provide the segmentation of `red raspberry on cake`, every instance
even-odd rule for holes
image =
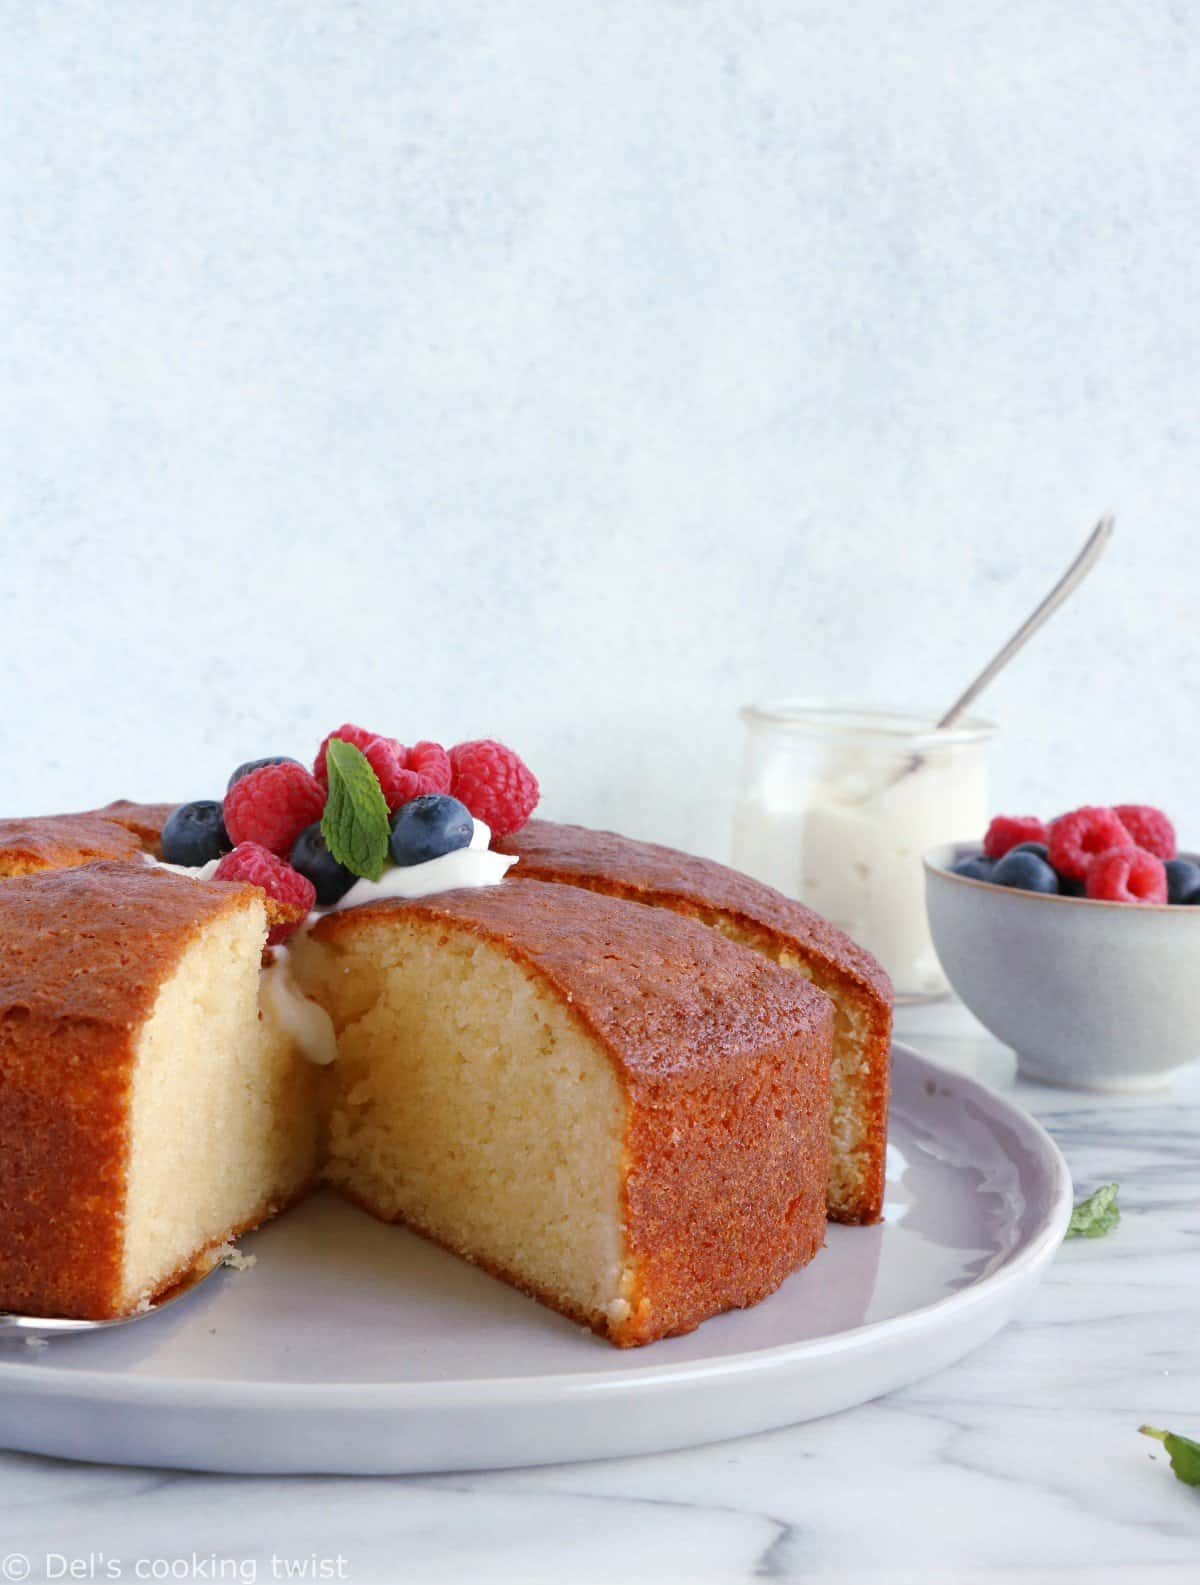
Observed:
[[[393,813],[403,803],[420,794],[420,775],[407,768],[408,750],[397,740],[372,733],[354,724],[347,723],[325,736],[314,762],[314,776],[324,789],[328,784],[326,753],[328,743],[335,738],[348,743],[362,752],[374,771],[382,789],[389,813]]]
[[[419,786],[415,796],[450,793],[452,776],[450,756],[440,744],[429,741],[420,741],[408,750],[405,765],[406,769],[417,777]]]
[[[230,839],[235,845],[246,842],[256,843],[280,856],[287,854],[302,830],[322,817],[327,791],[305,768],[291,761],[262,767],[243,776],[227,791],[223,804],[223,818]]]
[[[214,880],[244,882],[257,887],[265,893],[269,930],[268,945],[277,945],[288,939],[301,926],[316,903],[316,889],[311,881],[266,848],[254,842],[243,842],[220,860],[213,875]]]
[[[1119,848],[1132,848],[1135,844],[1120,818],[1112,808],[1085,806],[1057,818],[1049,828],[1048,847],[1050,864],[1060,875],[1076,881],[1085,881],[1090,864],[1097,855]]]
[[[1164,904],[1169,900],[1166,871],[1162,859],[1140,848],[1127,846],[1112,849],[1093,858],[1088,867],[1086,881],[1086,894],[1089,899],[1138,904]]]
[[[1048,835],[1047,828],[1039,818],[1031,816],[1015,817],[1000,815],[991,820],[983,841],[983,854],[988,859],[999,860],[1015,846],[1028,842],[1046,843]]]
[[[539,790],[536,778],[516,753],[494,740],[474,740],[457,745],[450,750],[451,779],[450,794],[466,806],[473,817],[487,824],[495,837],[513,834],[524,825],[538,802]]]
[[[1175,858],[1177,851],[1176,833],[1172,823],[1163,812],[1151,806],[1124,804],[1115,806],[1114,810],[1136,845],[1140,848],[1165,861]]]

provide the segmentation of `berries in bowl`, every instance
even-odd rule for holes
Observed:
[[[1022,1074],[1048,1082],[1100,1091],[1157,1088],[1200,1050],[1200,858],[1177,852],[1174,826],[1162,812],[1145,805],[1089,806],[1049,819],[997,817],[979,842],[946,845],[925,854],[927,907],[933,939],[945,973],[962,1001],[996,1037],[1015,1050]]]

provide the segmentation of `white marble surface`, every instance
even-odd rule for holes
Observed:
[[[833,1419],[730,1443],[657,1457],[535,1470],[447,1477],[255,1479],[80,1466],[0,1453],[0,1580],[7,1556],[30,1557],[37,1575],[80,1559],[92,1578],[134,1579],[166,1566],[179,1578],[271,1579],[313,1557],[352,1581],[536,1582],[617,1579],[634,1582],[796,1580],[907,1582],[1091,1582],[1195,1581],[1200,1563],[1200,1495],[1176,1482],[1158,1448],[1136,1434],[1144,1419],[1200,1436],[1200,1291],[1194,1270],[1200,1229],[1200,1070],[1191,1070],[1158,1095],[1104,1099],[1023,1084],[1014,1091],[1060,1141],[1081,1191],[1114,1177],[1120,1182],[1124,1221],[1106,1240],[1069,1243],[1018,1320],[982,1350],[938,1377]],[[955,1005],[903,1012],[900,1033],[939,1060],[1012,1090],[1013,1061]]]
[[[209,797],[243,757],[304,751],[347,715],[403,737],[509,736],[542,775],[548,812],[725,855],[741,703],[778,692],[946,703],[1049,583],[1103,508],[1116,510],[1120,537],[1105,568],[989,696],[1006,734],[997,751],[997,802],[1038,808],[1149,798],[1184,810],[1200,778],[1194,590],[1200,580],[1198,403],[1200,8],[1175,1],[876,0],[847,8],[819,0],[354,0],[122,0],[119,22],[95,0],[8,3],[0,53],[0,546],[0,761],[4,810],[84,808],[101,796]]]

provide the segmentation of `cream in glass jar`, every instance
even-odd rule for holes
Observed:
[[[932,726],[935,717],[788,700],[743,709],[747,736],[731,856],[734,866],[814,908],[874,954],[891,975],[899,1000],[921,1000],[945,994],[948,988],[933,947],[926,916],[921,854],[941,842],[978,839],[988,820],[986,750],[993,728],[973,718],[941,731]]]

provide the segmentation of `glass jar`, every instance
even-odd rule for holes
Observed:
[[[944,731],[934,728],[935,712],[900,713],[787,699],[741,710],[747,733],[732,847],[732,865],[811,907],[844,930],[879,959],[890,974],[900,1001],[924,1001],[946,994],[949,988],[934,951],[926,915],[921,853],[940,842],[980,840],[988,822],[987,749],[994,727],[971,717]]]

